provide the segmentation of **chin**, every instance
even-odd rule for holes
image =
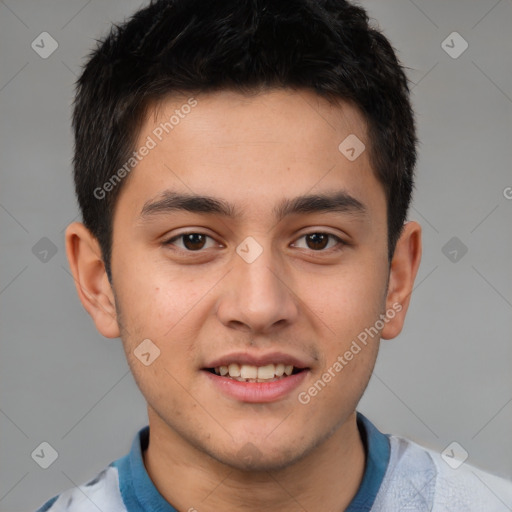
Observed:
[[[208,450],[212,457],[223,464],[239,471],[255,473],[262,472],[277,471],[289,467],[306,456],[309,451],[305,449],[303,439],[301,443],[293,443],[292,445],[282,446],[271,445],[268,440],[263,440],[252,442],[249,441],[237,446],[236,451],[232,452],[233,446],[225,447],[223,451],[214,450],[216,451]]]
[[[232,468],[241,472],[254,473],[263,473],[279,471],[292,465],[301,458],[302,454],[275,454],[277,453],[270,454],[260,453],[254,457],[246,456],[248,455],[242,456],[238,452],[218,459],[222,463]]]

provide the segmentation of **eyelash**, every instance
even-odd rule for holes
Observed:
[[[345,246],[350,245],[339,237],[331,233],[319,231],[311,231],[313,232],[306,233],[300,236],[297,240],[299,240],[303,238],[314,234],[321,235],[326,235],[337,242],[336,246],[325,249],[315,250],[313,249],[307,249],[312,252],[317,253],[323,253],[334,252],[340,250]],[[162,246],[169,246],[174,245],[175,240],[183,239],[185,236],[194,234],[198,235],[202,235],[213,240],[213,237],[204,233],[193,231],[189,232],[185,232],[171,238],[166,241],[162,242]],[[203,248],[195,251],[178,247],[177,250],[188,253],[199,253],[203,252]]]

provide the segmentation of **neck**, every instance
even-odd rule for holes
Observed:
[[[149,409],[150,445],[143,455],[145,467],[151,479],[162,496],[177,509],[181,511],[213,512],[220,510],[227,512],[242,510],[249,512],[265,510],[270,512],[286,510],[328,511],[341,512],[347,507],[357,492],[363,477],[365,465],[365,451],[357,426],[355,412],[330,436],[300,460],[281,470],[254,472],[243,471],[221,463],[192,446],[167,425],[153,412]]]

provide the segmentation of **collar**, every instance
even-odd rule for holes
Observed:
[[[145,468],[142,455],[149,445],[149,426],[144,426],[135,437],[130,452],[125,456],[112,463],[118,470],[120,491],[128,512],[144,512],[148,510],[155,512],[179,512],[166,501],[154,485]],[[390,452],[389,435],[382,434],[363,414],[357,412],[357,424],[365,450],[366,456],[365,470],[360,487],[345,512],[370,512],[384,477],[389,462]]]

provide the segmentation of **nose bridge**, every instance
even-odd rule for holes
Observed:
[[[230,274],[229,290],[223,296],[218,312],[223,322],[239,325],[243,324],[251,330],[256,331],[269,330],[273,325],[292,322],[296,318],[297,309],[293,294],[285,283],[286,275],[285,271],[278,256],[273,253],[270,244],[264,246],[251,237],[247,237],[236,249],[237,254],[233,261],[233,268]]]
[[[240,292],[239,299],[245,300],[247,304],[251,306],[251,310],[263,309],[265,304],[277,303],[281,297],[285,295],[283,288],[284,285],[282,280],[283,276],[279,278],[279,271],[275,259],[273,262],[270,254],[267,256],[261,256],[257,260],[250,264],[239,262],[237,276],[240,283]]]

